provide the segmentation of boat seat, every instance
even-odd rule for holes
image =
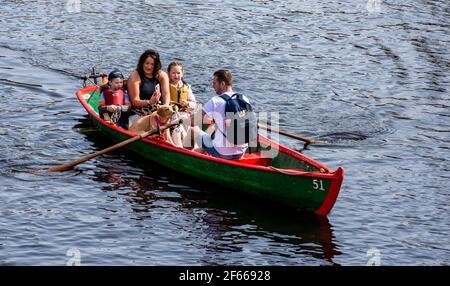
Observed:
[[[265,166],[269,166],[270,162],[271,162],[272,158],[268,157],[262,157],[260,152],[256,152],[258,153],[245,153],[241,159],[235,160],[234,161],[239,163],[242,164],[254,165]]]

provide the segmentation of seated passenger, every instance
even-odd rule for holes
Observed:
[[[102,91],[99,100],[98,108],[101,117],[111,123],[117,124],[123,128],[127,129],[128,121],[128,113],[130,109],[131,104],[126,91],[123,88],[123,74],[119,70],[115,69],[108,76],[108,82],[106,86]]]
[[[169,105],[170,101],[169,88],[169,82],[167,73],[161,70],[161,63],[159,54],[156,50],[150,49],[152,50],[147,50],[140,56],[136,70],[132,72],[128,80],[128,90],[132,106],[130,117],[130,126],[138,119],[142,116],[151,114],[157,107],[161,100],[162,105]]]
[[[227,130],[228,123],[226,117],[226,109],[228,100],[237,95],[232,88],[233,79],[230,70],[217,70],[213,76],[212,85],[217,95],[213,97],[203,106],[202,116],[205,120],[204,123],[210,123],[212,118],[214,125],[214,130],[211,135],[202,130],[197,126],[193,127],[195,137],[197,144],[202,147],[196,150],[201,153],[205,152],[215,157],[226,159],[240,159],[246,151],[249,144],[241,140],[245,137],[238,136],[243,134],[239,134],[234,138],[230,138],[230,134],[232,130]],[[242,95],[242,100],[249,104],[248,98]],[[256,131],[256,127],[252,126],[252,131]],[[207,115],[208,119],[203,115]]]
[[[195,97],[192,92],[191,87],[184,79],[184,65],[180,62],[174,61],[169,64],[168,69],[170,96],[171,103],[176,103],[183,107],[195,108]]]
[[[188,113],[184,112],[196,107],[196,101],[192,91],[191,87],[184,79],[184,66],[181,62],[175,61],[170,63],[168,67],[168,71],[170,95],[171,103],[179,105],[181,108],[179,113],[177,108],[176,111],[177,111],[174,115],[174,120],[182,118],[184,123],[174,129],[171,134],[173,144],[178,147],[183,147],[183,146],[183,142],[188,135],[186,131],[190,125],[190,121]],[[192,148],[193,142],[188,145],[184,147],[188,148]],[[188,140],[189,142],[192,140]]]

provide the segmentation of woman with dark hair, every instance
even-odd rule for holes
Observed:
[[[169,81],[167,73],[160,69],[162,66],[158,52],[154,49],[147,50],[140,56],[136,70],[132,72],[127,82],[128,92],[133,108],[134,113],[141,116],[146,115],[150,112],[143,111],[146,109],[151,110],[161,101],[163,105],[168,105],[170,101]],[[130,121],[137,119],[135,118],[130,118]]]

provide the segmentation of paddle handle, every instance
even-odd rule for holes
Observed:
[[[315,139],[306,138],[295,134],[280,130],[276,130],[264,125],[259,123],[258,126],[259,128],[264,129],[268,131],[274,132],[296,139],[303,141],[307,143],[312,143],[316,142],[318,143],[322,143],[326,144],[327,142]]]
[[[159,132],[178,125],[181,123],[181,120],[175,123],[170,124],[159,130],[158,129],[145,132],[139,135],[133,137],[121,142],[107,148],[88,155],[79,159],[72,161],[68,163],[53,167],[46,169],[50,172],[60,171],[64,171],[72,169],[75,166],[79,164],[89,160],[96,157],[112,151],[139,140],[140,140],[151,135],[158,134]]]

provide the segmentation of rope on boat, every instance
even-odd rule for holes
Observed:
[[[307,173],[312,173],[305,170],[297,170],[293,169],[288,171],[289,170],[285,170],[277,168],[272,166],[267,166],[271,169],[283,174],[289,175],[293,175],[293,172],[296,171],[303,171]],[[320,168],[319,171],[321,173],[329,173],[329,172],[322,168]]]

